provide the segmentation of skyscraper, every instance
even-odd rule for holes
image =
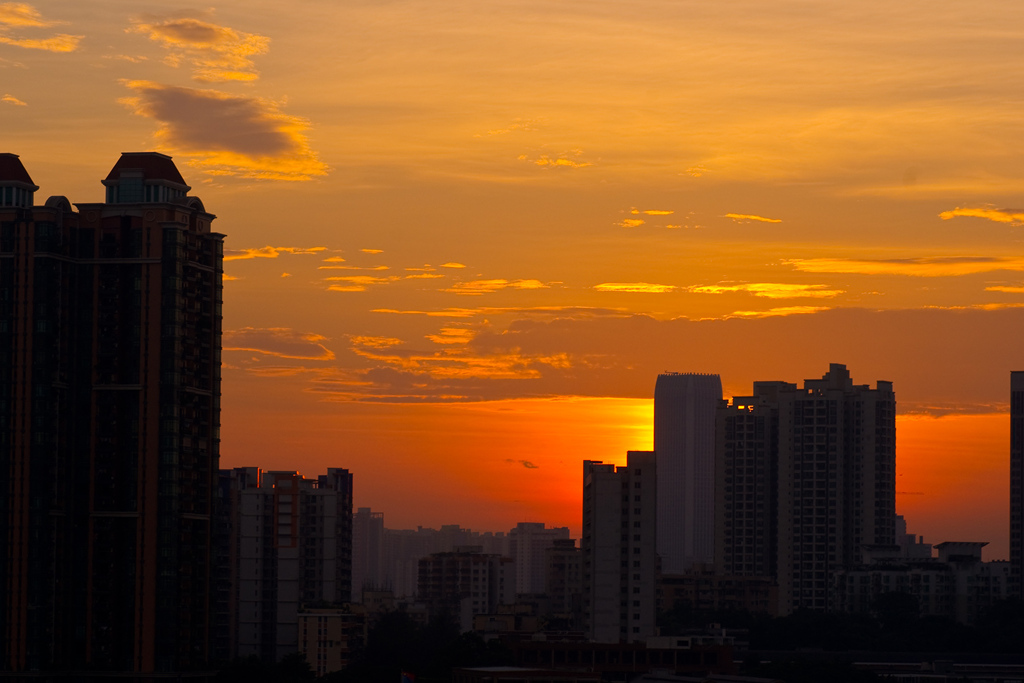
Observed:
[[[657,463],[654,452],[628,451],[626,467],[594,461],[583,461],[583,529],[581,542],[584,622],[590,638],[599,642],[631,642],[643,640],[656,633],[656,524],[658,485]]]
[[[658,376],[655,389],[654,416],[654,449],[658,462],[658,494],[657,551],[661,558],[663,571],[669,573],[685,572],[696,563],[711,563],[714,559],[715,510],[714,495],[715,414],[722,397],[720,376],[712,374],[666,373]]]
[[[1011,564],[1010,591],[1013,596],[1024,599],[1024,371],[1012,371],[1011,376],[1011,413],[1010,476],[1010,560]]]
[[[134,672],[180,671],[205,667],[209,658],[211,519],[219,450],[222,235],[210,231],[214,216],[194,197],[169,156],[155,153],[124,153],[104,180],[106,202],[72,205],[64,196],[51,196],[42,206],[34,203],[36,187],[16,155],[0,153],[0,498],[0,526],[5,535],[0,544],[0,642],[4,642],[2,668],[9,672],[35,669]]]
[[[352,475],[344,468],[329,468],[326,474],[310,480],[293,471],[262,471],[254,466],[220,471],[220,516],[227,540],[227,566],[219,566],[219,579],[229,596],[219,604],[219,628],[229,634],[223,650],[228,658],[255,656],[271,663],[298,649],[298,616],[301,605],[328,604],[337,606],[350,601],[352,568]]]
[[[719,495],[718,562],[723,572],[741,575],[762,575],[766,569],[779,580],[779,613],[801,609],[830,610],[830,592],[834,573],[860,563],[863,546],[873,545],[895,546],[895,398],[891,382],[878,381],[875,390],[866,385],[854,385],[845,366],[834,363],[820,380],[805,380],[803,389],[786,382],[756,382],[752,397],[738,397],[718,411],[717,480]]]

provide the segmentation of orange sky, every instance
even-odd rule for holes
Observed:
[[[928,540],[990,540],[991,557],[1005,549],[1007,492],[1003,481],[1009,370],[1024,368],[1018,341],[1024,328],[1024,188],[1022,105],[1024,6],[999,0],[917,2],[675,1],[410,0],[284,3],[234,0],[203,9],[141,11],[137,2],[52,0],[46,3],[0,3],[0,120],[8,151],[19,154],[41,192],[83,202],[102,198],[101,180],[122,151],[159,150],[171,154],[226,239],[223,463],[317,471],[334,464],[356,472],[357,503],[384,511],[388,525],[454,523],[503,530],[525,519],[577,526],[580,460],[623,458],[626,448],[646,448],[655,375],[664,370],[720,372],[728,395],[747,393],[753,380],[819,378],[831,362],[847,363],[856,382],[894,381],[900,410],[900,509]]]

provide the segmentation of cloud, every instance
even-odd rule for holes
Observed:
[[[548,288],[550,285],[544,283],[534,279],[524,279],[511,281],[504,279],[490,279],[456,283],[449,288],[441,291],[464,295],[480,295],[497,291],[508,288],[524,290]]]
[[[413,274],[404,276],[404,279],[434,279],[447,277],[443,274],[437,273],[417,273]]]
[[[1024,286],[1008,286],[997,285],[993,286],[985,287],[985,291],[990,291],[1008,293],[1024,293]]]
[[[383,264],[378,266],[367,267],[351,266],[319,266],[318,269],[337,270],[353,270],[357,271],[361,270],[372,271],[381,271],[388,270],[391,268]]]
[[[636,215],[643,213],[647,215],[658,216],[671,215],[675,213],[673,210],[642,210],[632,207],[630,213]]]
[[[964,256],[960,257],[929,257],[894,259],[848,259],[838,258],[786,259],[782,262],[804,272],[821,273],[843,273],[873,275],[901,275],[919,277],[935,277],[958,276],[1004,270],[1019,271],[1024,269],[1024,257],[991,257]]]
[[[730,218],[737,222],[753,221],[771,223],[781,223],[782,219],[776,219],[768,218],[757,215],[749,214],[727,213],[724,217]]]
[[[514,131],[533,131],[537,130],[534,126],[540,119],[526,119],[516,118],[511,125],[504,128],[489,130],[484,133],[475,134],[474,137],[482,137],[508,134]]]
[[[944,220],[948,220],[958,217],[972,217],[981,218],[997,222],[1019,225],[1024,224],[1024,210],[1018,209],[999,209],[988,207],[957,207],[956,209],[940,212],[939,217]]]
[[[520,464],[524,467],[528,469],[536,469],[540,467],[529,460],[524,460],[506,459],[506,462],[512,464]]]
[[[0,102],[3,102],[18,106],[27,106],[27,103],[9,94],[6,94],[0,97]]]
[[[43,19],[39,11],[28,3],[0,3],[0,43],[28,49],[37,49],[61,53],[74,51],[78,46],[83,36],[77,35],[59,34],[46,38],[28,38],[9,35],[11,29],[26,29],[45,28],[67,22],[61,22]]]
[[[193,65],[193,79],[203,82],[234,81],[252,81],[260,76],[254,69],[253,56],[266,53],[269,48],[270,39],[264,36],[242,32],[192,17],[134,20],[130,31],[145,34],[151,40],[160,44],[172,52],[164,62],[174,66],[186,60]]]
[[[541,306],[539,307],[496,307],[452,308],[430,311],[386,309],[375,309],[370,312],[403,315],[421,315],[429,317],[458,318],[469,318],[479,316],[514,314],[545,317],[554,316],[588,317],[597,316],[617,316],[621,317],[631,315],[626,309],[618,308],[601,308],[577,306]]]
[[[686,288],[689,292],[701,294],[720,294],[734,292],[747,292],[756,296],[775,299],[792,298],[832,298],[844,293],[843,290],[828,289],[829,285],[819,284],[761,283],[745,283],[734,285],[716,285],[694,286]]]
[[[593,286],[596,291],[609,292],[648,293],[667,293],[675,290],[677,286],[658,284],[653,284],[641,282],[636,282],[632,283],[604,283]]]
[[[223,351],[246,352],[286,359],[314,361],[328,361],[335,360],[335,354],[321,343],[328,338],[321,335],[310,333],[299,333],[289,328],[262,328],[247,327],[235,330],[226,330],[223,334]]]
[[[463,264],[455,262],[448,262],[440,265],[440,267],[458,269],[467,267]]]
[[[263,98],[234,95],[214,90],[204,90],[158,84],[150,81],[128,81],[123,83],[137,95],[120,100],[136,114],[157,121],[162,125],[155,134],[160,146],[192,157],[189,163],[211,175],[280,180],[307,180],[327,174],[328,169],[310,148],[304,132],[310,126],[305,119],[282,113],[278,103]]]
[[[322,260],[325,262],[336,263],[340,262],[344,262],[347,260],[342,257],[338,256],[333,256]]]
[[[467,344],[473,339],[476,333],[472,330],[465,328],[459,328],[445,327],[441,329],[439,334],[426,335],[426,338],[438,344]]]
[[[398,276],[381,277],[364,275],[359,275],[355,276],[338,276],[325,278],[325,281],[339,284],[332,284],[327,287],[327,291],[344,292],[357,292],[366,291],[368,286],[379,284],[385,284],[400,279]]]
[[[360,251],[364,253],[373,254],[378,254],[383,253],[383,250],[377,249],[361,249]]]
[[[727,317],[750,318],[760,318],[811,314],[829,310],[829,307],[801,306],[790,306],[788,307],[780,307],[762,311],[735,311]]]
[[[402,340],[397,338],[374,336],[350,336],[351,343],[368,348],[374,348],[383,349],[402,344]]]
[[[615,224],[621,227],[629,228],[638,227],[646,223],[643,219],[631,219],[627,218]]]
[[[575,149],[552,156],[545,154],[540,155],[538,158],[532,159],[526,154],[519,155],[518,160],[523,161],[527,161],[541,167],[546,168],[574,169],[592,166],[594,163],[577,160],[583,154],[583,150]]]
[[[325,251],[327,247],[311,247],[307,248],[299,247],[277,247],[267,246],[259,248],[249,248],[237,250],[225,250],[224,261],[252,259],[257,258],[276,258],[282,254],[314,254],[320,252]]]

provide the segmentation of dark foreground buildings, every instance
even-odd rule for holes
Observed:
[[[103,181],[106,202],[73,204],[60,195],[35,203],[36,187],[17,156],[0,153],[0,531],[0,670],[9,671],[159,672],[201,670],[209,660],[211,518],[218,468],[221,330],[222,236],[210,230],[214,218],[194,196],[169,157],[155,153],[125,153]]]
[[[1010,592],[1013,597],[1024,598],[1024,371],[1013,371],[1011,375],[1011,433],[1010,468]]]

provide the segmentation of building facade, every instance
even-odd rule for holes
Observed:
[[[593,641],[609,643],[641,641],[656,633],[656,582],[657,572],[656,529],[658,482],[657,460],[653,451],[628,451],[626,465],[621,467],[596,461],[583,461],[583,505],[581,550],[583,565],[583,608],[586,631]]]
[[[17,156],[0,153],[0,497],[0,525],[5,535],[0,550],[2,668],[7,671],[42,669],[150,673],[207,667],[210,655],[212,517],[218,467],[223,236],[210,229],[214,216],[194,197],[170,157],[155,153],[124,153],[104,180],[105,202],[73,204],[58,195],[37,206],[33,198],[37,188]]]
[[[369,508],[359,508],[353,516],[352,535],[353,550],[352,571],[352,591],[351,602],[363,603],[363,590],[375,590],[390,589],[383,572],[384,528],[384,513],[374,512]]]
[[[740,575],[761,575],[766,570],[778,579],[780,615],[799,609],[823,611],[836,608],[831,590],[835,573],[859,564],[864,546],[896,546],[895,479],[895,396],[890,382],[878,381],[875,390],[865,385],[854,385],[845,366],[834,363],[820,380],[806,380],[802,389],[786,382],[757,382],[753,397],[736,398],[719,409],[716,480],[721,516],[717,528],[719,561],[724,572]]]
[[[427,604],[432,616],[443,615],[457,620],[463,633],[472,630],[474,615],[497,613],[499,605],[512,605],[515,600],[515,587],[514,566],[511,559],[500,555],[484,553],[481,546],[463,546],[449,552],[434,553],[419,560],[417,600]]]
[[[658,376],[655,387],[654,410],[654,448],[658,461],[657,550],[665,572],[683,572],[698,563],[714,562],[715,520],[715,422],[716,410],[722,398],[721,380],[717,374],[667,373]]]
[[[545,551],[553,546],[559,540],[566,540],[570,538],[569,527],[546,528],[544,523],[521,522],[509,532],[509,555],[515,563],[515,594],[541,594],[545,592],[546,564]]]
[[[269,663],[297,650],[299,639],[298,614],[303,607],[339,606],[349,602],[351,593],[352,527],[352,475],[343,468],[329,468],[326,474],[310,480],[296,472],[282,471],[263,472],[253,467],[221,471],[220,515],[225,529],[228,566],[220,568],[221,587],[227,592],[218,615],[219,627],[231,636],[226,648],[227,659],[256,655]]]
[[[1024,599],[1024,371],[1013,371],[1011,375],[1011,422],[1010,445],[1010,591],[1013,596]]]

